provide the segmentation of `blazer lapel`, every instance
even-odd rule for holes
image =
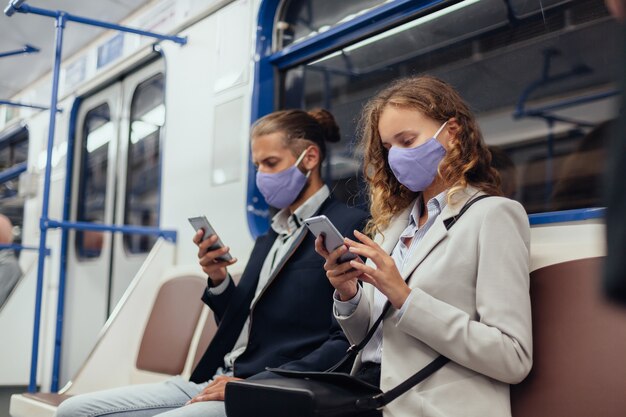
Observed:
[[[304,227],[297,232],[298,233],[294,241],[286,254],[279,262],[276,266],[271,273],[267,283],[259,295],[254,301],[250,308],[251,311],[261,298],[268,287],[269,287],[288,261],[293,255],[301,244],[308,233],[308,229]]]
[[[468,200],[479,192],[469,185],[465,190],[454,197],[454,201],[450,204],[447,204],[439,216],[418,245],[415,253],[407,263],[401,273],[402,277],[406,280],[439,243],[447,236],[448,232],[444,224],[444,221],[457,215]]]
[[[398,241],[401,234],[408,225],[409,219],[409,215],[415,202],[413,202],[391,221],[389,225],[382,233],[378,233],[373,240],[388,254],[391,254]]]
[[[401,272],[401,276],[406,280],[432,250],[436,247],[438,243],[446,237],[447,231],[441,218],[435,221],[416,248],[416,251],[407,262],[404,268]]]
[[[235,300],[238,303],[232,302],[232,311],[238,311],[242,308],[248,311],[248,306],[250,306],[254,298],[259,279],[259,271],[261,271],[263,264],[269,253],[278,235],[271,229],[268,234],[262,237],[263,240],[258,243],[258,248],[255,247],[246,267],[243,275],[236,289],[243,294]],[[240,321],[237,325],[243,326],[245,319]],[[251,275],[248,279],[247,272]]]
[[[251,311],[261,298],[263,294],[281,271],[288,261],[293,255],[304,240],[308,232],[308,227],[302,227],[298,233],[294,241],[285,256],[279,262],[271,273],[267,283],[259,295],[254,301],[250,308]],[[333,203],[333,199],[330,197],[323,202],[314,214],[315,215],[322,213]],[[268,254],[271,249],[268,249]]]

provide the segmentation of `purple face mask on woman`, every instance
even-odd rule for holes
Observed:
[[[398,181],[409,189],[414,192],[420,192],[427,188],[433,181],[437,173],[437,169],[439,164],[445,155],[446,151],[445,149],[436,138],[448,122],[444,122],[431,139],[423,144],[413,148],[401,148],[393,146],[389,149],[388,158],[389,165]]]
[[[257,172],[256,177],[256,184],[261,193],[269,205],[281,209],[285,208],[293,203],[302,190],[310,173],[310,170],[305,176],[297,167],[304,157],[308,149],[307,147],[301,154],[293,166],[277,173],[265,173]]]

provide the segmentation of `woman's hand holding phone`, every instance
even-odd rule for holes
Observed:
[[[216,235],[212,235],[203,241],[204,230],[198,230],[194,236],[193,241],[198,247],[198,253],[199,263],[203,270],[209,277],[214,285],[219,285],[228,275],[226,267],[235,263],[238,259],[234,258],[228,261],[216,259],[222,257],[229,252],[230,248],[226,246],[213,250],[209,250],[218,242],[218,238]]]
[[[362,263],[362,260],[357,257],[354,261],[340,263],[338,260],[341,256],[348,252],[347,246],[343,245],[331,252],[326,249],[324,243],[324,235],[319,235],[315,241],[315,249],[317,253],[324,257],[326,261],[323,267],[331,284],[337,291],[341,301],[346,301],[351,299],[357,294],[358,286],[358,280],[362,274],[362,272],[354,268],[350,262]]]
[[[354,268],[360,279],[374,286],[386,296],[391,303],[396,309],[400,309],[410,294],[411,290],[402,277],[392,257],[388,254],[375,242],[366,235],[355,230],[355,236],[360,242],[345,238],[344,241],[350,252],[369,259],[376,267],[373,267],[362,262],[350,261],[350,267]]]

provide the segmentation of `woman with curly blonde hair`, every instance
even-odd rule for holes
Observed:
[[[383,416],[510,416],[509,385],[524,380],[532,365],[532,339],[529,288],[529,226],[525,211],[519,203],[500,196],[499,177],[490,164],[491,158],[474,117],[467,105],[450,85],[434,77],[424,76],[399,80],[378,94],[365,107],[362,119],[362,140],[365,175],[369,185],[372,218],[366,230],[375,238],[356,232],[357,241],[345,238],[345,245],[329,254],[320,238],[316,242],[316,250],[327,259],[324,267],[335,290],[335,314],[351,343],[359,343],[389,301],[391,306],[372,338],[358,356],[353,371],[356,376],[378,385],[384,391],[395,387],[441,355],[451,359],[440,370],[383,408]],[[355,260],[339,264],[338,259],[346,250],[368,259],[366,263]]]

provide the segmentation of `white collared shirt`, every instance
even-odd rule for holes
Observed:
[[[428,218],[425,224],[419,227],[419,219],[421,215],[422,195],[417,199],[409,215],[409,224],[401,234],[398,241],[391,254],[397,268],[402,274],[407,262],[415,252],[419,244],[442,211],[446,205],[447,190],[428,200],[427,206]],[[362,363],[369,362],[381,363],[383,335],[381,323],[369,342],[363,349],[361,359]],[[350,300],[343,302],[339,300],[336,293],[334,303],[336,313],[341,316],[349,316],[354,312],[361,298],[362,292],[359,286],[356,296]],[[374,302],[371,319],[372,323],[380,316],[387,299],[376,287],[374,293]],[[400,310],[396,312],[396,320],[400,319],[411,296],[411,293]],[[405,243],[407,239],[411,239],[409,247]]]
[[[290,215],[289,208],[282,209],[272,218],[271,227],[278,234],[273,245],[264,261],[260,274],[254,298],[250,306],[254,305],[265,288],[269,283],[270,278],[276,266],[280,264],[282,260],[290,250],[301,231],[305,233],[303,220],[314,215],[330,195],[330,190],[325,184]],[[235,360],[244,352],[248,344],[250,321],[249,315],[231,352],[225,355],[224,362],[225,370],[231,369]],[[229,275],[220,285],[209,289],[210,294],[220,295],[228,286],[231,279]]]

